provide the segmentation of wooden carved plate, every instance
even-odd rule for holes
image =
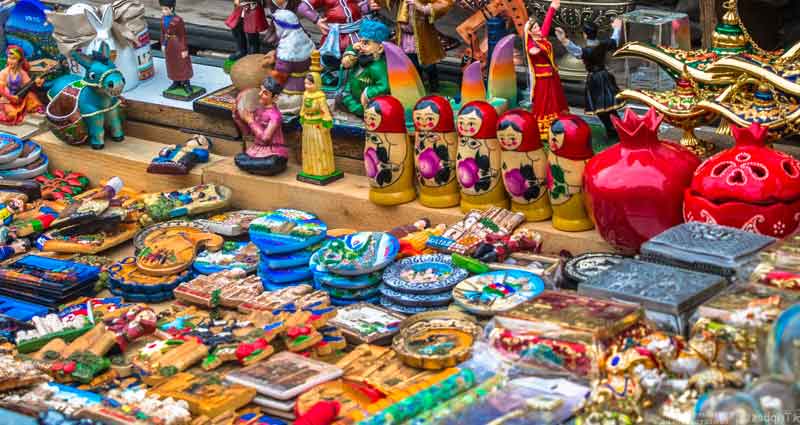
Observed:
[[[199,251],[203,248],[213,252],[222,248],[224,240],[221,236],[200,230],[195,227],[187,227],[176,226],[158,229],[149,233],[143,242],[145,247],[137,254],[136,265],[143,273],[154,276],[161,276],[179,273],[189,268],[194,261]]]

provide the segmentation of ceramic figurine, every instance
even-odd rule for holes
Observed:
[[[284,139],[282,128],[282,114],[276,102],[276,98],[280,95],[283,89],[281,85],[271,77],[267,77],[261,84],[261,89],[257,92],[253,89],[240,93],[237,97],[237,107],[234,113],[234,119],[241,130],[245,134],[252,134],[254,138],[253,144],[243,152],[236,155],[235,162],[239,168],[250,173],[271,176],[282,172],[286,169],[288,158],[288,152]],[[255,106],[252,98],[258,93],[258,106]]]
[[[469,103],[462,108],[458,117],[459,146],[457,156],[457,174],[461,189],[461,211],[466,212],[476,209],[484,210],[494,206],[506,209],[509,205],[502,179],[501,170],[501,147],[496,137],[497,127],[497,112],[489,103],[482,101],[475,101]]]
[[[272,18],[276,28],[276,32],[279,39],[277,46],[275,63],[272,75],[283,87],[282,95],[277,100],[278,108],[284,113],[297,113],[301,106],[304,87],[304,79],[308,72],[311,63],[310,56],[315,47],[314,43],[301,26],[296,15],[288,10],[278,10],[273,13]]]
[[[416,131],[414,149],[416,174],[420,189],[420,203],[427,207],[444,208],[455,206],[459,204],[460,196],[455,169],[455,160],[458,150],[458,135],[455,130],[455,121],[452,107],[446,99],[440,96],[429,96],[421,99],[416,103],[412,115]]]
[[[92,148],[101,150],[104,146],[104,136],[107,127],[113,141],[121,141],[125,138],[122,126],[123,118],[119,110],[120,100],[118,96],[122,93],[125,83],[124,77],[109,58],[111,53],[108,45],[103,44],[100,51],[93,52],[91,56],[73,52],[71,57],[87,70],[85,76],[66,75],[56,79],[48,92],[48,96],[51,100],[46,110],[46,115],[53,133],[60,139],[69,144],[82,144],[88,140]]]
[[[405,125],[405,112],[401,103],[395,97],[384,95],[371,100],[365,112],[365,122],[366,135],[364,151],[364,158],[366,174],[370,181],[370,190],[369,197],[372,202],[381,205],[397,205],[412,201],[416,198],[416,192],[414,186],[414,167],[411,144]]]
[[[364,109],[370,100],[380,95],[389,94],[388,74],[384,49],[382,43],[388,40],[390,33],[389,28],[380,21],[365,18],[361,23],[358,34],[359,41],[347,49],[342,59],[342,67],[348,71],[348,77],[344,87],[344,92],[340,101],[346,110],[360,117],[364,116]]]
[[[618,130],[620,143],[610,147],[588,161],[584,174],[584,187],[587,193],[588,207],[601,236],[618,249],[633,252],[638,251],[641,244],[659,233],[683,222],[683,192],[690,185],[693,174],[700,161],[691,151],[677,144],[658,141],[658,130],[663,117],[651,108],[643,118],[638,116],[628,108],[622,121],[613,115],[611,119]]]
[[[300,113],[300,121],[303,127],[302,138],[302,172],[298,174],[298,180],[319,185],[326,185],[343,177],[343,172],[336,170],[330,129],[333,124],[325,93],[322,90],[322,81],[320,73],[319,52],[315,51],[312,55],[312,63],[311,72],[306,76],[303,103]]]
[[[555,61],[553,47],[548,38],[552,25],[553,19],[560,5],[561,0],[552,0],[544,20],[540,27],[533,17],[525,26],[525,46],[528,58],[530,82],[530,97],[532,104],[532,111],[539,124],[540,135],[546,140],[551,124],[559,115],[568,111],[568,106]]]
[[[358,40],[356,36],[364,17],[371,11],[380,10],[380,5],[373,0],[362,1],[352,0],[309,0],[300,2],[297,9],[298,13],[310,21],[316,24],[323,36],[320,42],[320,52],[323,65],[327,68],[338,69],[342,53]],[[318,9],[322,9],[322,13],[318,13]]]
[[[167,74],[172,83],[162,94],[165,97],[176,100],[189,101],[205,93],[205,88],[191,85],[190,80],[193,75],[192,61],[189,54],[185,26],[181,17],[175,14],[176,0],[159,0],[163,17],[161,23],[161,44],[164,52]]]
[[[387,1],[387,3],[397,3],[395,43],[402,48],[417,69],[420,76],[424,76],[431,92],[438,92],[439,86],[439,78],[436,64],[444,58],[445,54],[440,35],[434,25],[435,21],[447,14],[454,5],[454,0],[426,0],[402,1]]]
[[[498,124],[497,136],[502,152],[502,170],[504,185],[511,199],[511,211],[521,212],[525,214],[528,221],[540,221],[548,219],[552,216],[552,210],[546,188],[546,177],[549,166],[536,121],[532,113],[519,109],[514,109],[501,115]]]
[[[44,106],[35,93],[31,90],[34,86],[40,87],[45,83],[42,78],[31,79],[29,74],[30,66],[26,59],[24,51],[19,46],[11,45],[6,48],[6,55],[7,59],[5,68],[0,73],[0,103],[2,107],[0,111],[0,123],[14,125],[22,123],[27,113],[36,113],[40,114],[44,112]]]
[[[211,141],[208,137],[200,135],[195,135],[188,140],[182,145],[176,145],[164,148],[159,152],[159,156],[153,159],[148,167],[147,172],[157,174],[177,174],[181,175],[186,174],[198,163],[208,163],[210,154],[209,150],[212,146]]]
[[[262,0],[234,0],[234,9],[225,21],[226,26],[231,29],[236,43],[237,48],[236,52],[229,56],[228,60],[235,61],[243,57],[248,54],[256,54],[260,53],[261,46],[260,39],[260,33],[266,30],[268,26]]]
[[[568,231],[582,231],[592,229],[594,225],[587,213],[585,205],[583,189],[584,169],[588,161],[593,155],[591,140],[591,129],[588,124],[579,117],[574,115],[563,115],[553,122],[550,134],[548,159],[550,164],[550,173],[548,177],[548,184],[550,200],[553,210],[553,227],[559,230]]]
[[[622,105],[617,101],[616,96],[620,91],[617,85],[615,77],[606,68],[606,60],[609,53],[617,49],[620,40],[623,21],[617,17],[612,23],[613,32],[610,38],[598,39],[598,25],[591,21],[584,23],[583,32],[586,38],[586,47],[580,47],[567,38],[566,32],[561,28],[555,28],[556,35],[558,39],[571,55],[583,61],[588,72],[585,89],[585,113],[596,115],[604,125],[608,140],[614,140],[618,137],[611,118]]]
[[[768,128],[754,122],[749,128],[731,127],[736,141],[735,146],[708,159],[697,170],[691,183],[685,194],[683,214],[686,221],[699,221],[733,227],[764,235],[783,238],[795,232],[800,224],[800,162],[788,155],[765,146]]]

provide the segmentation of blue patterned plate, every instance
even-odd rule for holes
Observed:
[[[260,264],[258,269],[259,275],[277,284],[294,282],[303,280],[304,281],[312,279],[313,275],[308,266],[304,266],[282,269],[269,269],[264,263]]]
[[[394,290],[403,293],[426,294],[434,294],[448,291],[460,282],[468,277],[469,273],[465,270],[454,266],[449,255],[437,254],[410,257],[402,260],[390,266],[384,271],[383,278],[385,285]]]
[[[347,299],[335,298],[331,296],[330,299],[332,305],[337,307],[346,306],[362,302],[373,304],[376,304],[380,301],[378,296],[364,300],[351,300]]]
[[[326,237],[327,226],[314,215],[303,211],[291,209],[278,209],[269,214],[258,218],[252,221],[249,227],[249,234],[251,239],[259,248],[263,254],[268,255],[282,254],[302,250],[322,241]]]
[[[312,256],[311,264],[316,266],[318,271],[320,266],[324,267],[326,271],[337,274],[349,276],[362,275],[383,269],[395,259],[399,251],[399,241],[395,236],[384,232],[357,232],[343,237],[326,241],[322,248]]]
[[[256,270],[259,263],[259,257],[258,250],[253,243],[247,242],[226,241],[222,249],[216,252],[203,251],[198,254],[193,264],[193,268],[196,272],[206,275],[221,271],[235,269],[244,269],[248,274]]]
[[[307,266],[313,254],[322,244],[316,244],[302,250],[283,254],[267,255],[262,253],[261,258],[261,263],[272,269],[291,268],[289,267]]]
[[[275,291],[287,288],[293,286],[303,285],[304,284],[313,287],[313,281],[301,281],[285,283],[279,283],[271,281],[259,273],[259,277],[261,278],[263,288],[267,291]]]
[[[538,296],[544,289],[544,281],[538,276],[532,273],[518,270],[499,270],[470,277],[457,285],[453,290],[453,297],[458,305],[471,313],[479,315],[493,315],[497,313],[510,310],[520,304]]]
[[[42,148],[36,143],[29,141],[25,141],[23,150],[21,152],[19,157],[9,162],[0,164],[0,170],[4,170],[15,169],[27,166],[39,158],[42,152]]]
[[[337,275],[336,274],[314,271],[314,280],[316,284],[335,288],[348,290],[352,290],[376,286],[381,282],[382,272],[377,272],[353,277]]]
[[[354,290],[334,288],[323,285],[319,285],[317,289],[327,292],[331,298],[336,298],[344,300],[363,300],[372,298],[376,298],[379,294],[378,288],[377,286]]]
[[[23,140],[11,134],[5,133],[0,133],[0,149],[7,150],[9,151],[0,155],[0,163],[8,163],[18,158],[22,152],[24,144]]]
[[[447,307],[452,301],[452,296],[450,290],[437,294],[415,294],[398,292],[385,285],[380,285],[380,292],[382,296],[392,303],[412,307],[416,306],[427,307]]]
[[[392,311],[406,315],[412,315],[431,311],[442,310],[446,310],[448,307],[440,307],[406,306],[394,303],[389,300],[385,297],[381,296],[380,299],[380,305],[383,307]]]

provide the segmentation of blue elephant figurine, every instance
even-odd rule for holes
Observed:
[[[46,110],[46,117],[54,134],[65,143],[76,145],[83,144],[88,140],[92,148],[101,150],[104,146],[104,136],[106,127],[113,141],[121,141],[125,138],[122,127],[123,119],[120,109],[120,96],[126,83],[122,74],[110,59],[110,50],[107,44],[103,43],[98,51],[92,52],[91,56],[75,51],[71,52],[71,57],[86,70],[83,78],[76,75],[66,75],[56,79],[47,94],[51,101]]]

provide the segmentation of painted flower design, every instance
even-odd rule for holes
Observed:
[[[472,188],[477,182],[479,178],[478,171],[478,166],[476,160],[473,158],[466,158],[458,163],[457,172],[459,182],[463,187]]]
[[[518,168],[516,168],[509,171],[504,174],[504,180],[506,188],[511,195],[516,197],[520,197],[524,195],[527,188],[527,181]]]
[[[418,171],[423,178],[430,179],[435,177],[442,168],[439,157],[433,148],[426,148],[418,157]]]
[[[364,160],[367,177],[374,178],[378,174],[379,162],[376,150],[371,147],[366,150],[364,156]]]

